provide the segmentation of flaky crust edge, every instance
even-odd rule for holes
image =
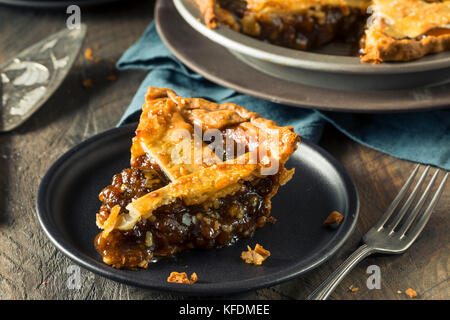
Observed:
[[[219,3],[215,0],[195,0],[195,1],[203,16],[205,24],[208,28],[213,29],[217,28],[222,23],[226,25],[236,31],[240,31],[240,24],[237,22],[232,13],[227,10],[222,8]]]
[[[418,59],[428,54],[437,53],[450,50],[450,35],[434,36],[427,36],[422,39],[401,39],[399,40],[391,37],[376,29],[369,29],[365,33],[364,41],[365,43],[361,57],[361,61],[365,63],[374,63],[374,64],[386,61],[408,61]]]

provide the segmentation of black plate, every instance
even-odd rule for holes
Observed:
[[[344,243],[354,229],[358,217],[359,205],[357,192],[351,178],[340,164],[321,148],[305,140],[300,143],[298,150],[290,159],[287,166],[297,168],[294,177],[273,199],[272,215],[279,221],[256,231],[252,238],[239,240],[234,246],[219,249],[186,251],[173,258],[162,259],[145,270],[135,271],[115,269],[103,263],[93,244],[94,238],[99,231],[95,224],[95,217],[100,205],[97,195],[102,188],[111,182],[112,175],[129,166],[130,147],[136,124],[126,126],[112,129],[87,140],[66,153],[51,167],[43,179],[39,188],[37,202],[37,211],[40,224],[54,245],[75,262],[94,272],[114,280],[141,287],[198,295],[202,294],[217,295],[240,292],[274,285],[300,275],[316,267],[332,256]],[[247,265],[240,258],[240,254],[249,244],[253,247],[258,242],[273,253],[261,266]],[[195,285],[168,284],[166,280],[171,271],[197,273],[199,280]],[[322,223],[334,209],[346,215],[344,221],[336,231],[322,227]]]

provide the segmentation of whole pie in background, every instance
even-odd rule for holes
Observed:
[[[425,55],[450,50],[450,0],[287,0],[196,0],[208,27],[215,28],[220,24],[226,25],[234,30],[271,43],[295,49],[306,50],[319,47],[334,40],[339,40],[359,42],[361,61],[375,63],[386,61],[407,61],[419,58]]]
[[[217,104],[200,98],[184,98],[175,94],[172,90],[150,87],[148,91],[131,149],[131,167],[114,176],[111,184],[101,191],[99,198],[102,204],[97,216],[97,226],[103,230],[95,239],[95,245],[106,263],[118,268],[146,267],[156,257],[171,256],[184,249],[222,247],[232,244],[238,239],[251,236],[257,228],[263,227],[266,223],[276,221],[270,215],[272,198],[277,192],[279,187],[289,181],[295,171],[284,168],[289,157],[297,148],[299,137],[291,127],[279,127],[275,123],[232,103]]]

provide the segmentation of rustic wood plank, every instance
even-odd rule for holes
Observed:
[[[100,62],[86,61],[81,54],[70,74],[56,93],[32,118],[12,133],[0,134],[0,299],[182,299],[186,297],[131,287],[113,282],[81,268],[82,286],[78,291],[67,288],[68,269],[73,263],[59,252],[49,241],[39,227],[34,210],[37,188],[42,177],[53,162],[64,152],[91,136],[114,126],[121,116],[145,75],[140,71],[116,72],[114,64],[126,48],[136,41],[152,19],[154,2],[144,1],[102,7],[82,11],[82,21],[88,24],[88,33],[84,48],[93,48],[95,56],[101,58]],[[343,282],[332,295],[331,299],[410,299],[405,295],[396,293],[412,286],[423,299],[449,299],[449,224],[447,211],[450,206],[450,184],[448,184],[442,198],[422,236],[407,253],[399,256],[373,256],[361,263]],[[329,261],[307,275],[277,286],[237,297],[267,299],[303,299],[356,248],[364,232],[370,228],[390,202],[413,168],[414,164],[391,157],[354,143],[329,126],[321,142],[351,173],[359,190],[361,201],[361,215],[356,231],[343,248]],[[42,38],[65,27],[65,10],[46,11],[0,7],[0,63]],[[365,271],[369,265],[377,265],[381,268],[382,286],[381,290],[368,290],[365,284],[368,276]],[[85,79],[92,79],[93,87],[88,89],[82,85]],[[359,287],[359,291],[353,293],[348,290],[350,286]],[[106,80],[109,75],[117,75],[116,81]]]

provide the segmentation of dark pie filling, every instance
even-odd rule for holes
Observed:
[[[121,213],[125,212],[126,205],[136,199],[143,196],[148,193],[163,187],[169,183],[168,179],[157,165],[150,162],[146,156],[140,156],[135,162],[132,168],[125,169],[120,173],[113,176],[112,183],[103,189],[99,194],[99,198],[102,203],[98,216],[101,223],[104,223],[108,218],[112,208],[118,204],[121,208]]]
[[[334,40],[348,41],[353,43],[357,43],[359,38],[363,35],[365,26],[368,16],[364,9],[356,8],[343,8],[336,6],[323,6],[320,10],[320,15],[313,15],[314,7],[309,12],[298,14],[274,15],[256,15],[246,13],[246,1],[240,0],[220,0],[219,2],[221,7],[233,13],[241,22],[242,32],[261,40],[265,40],[273,44],[300,50],[305,50],[319,47]],[[257,26],[251,26],[256,23]],[[321,16],[320,20],[317,16]]]
[[[266,40],[274,44],[300,50],[305,50],[319,47],[334,40],[349,41],[353,42],[362,35],[367,16],[358,9],[350,9],[348,15],[339,8],[331,7],[324,7],[322,10],[324,14],[323,21],[319,22],[315,16],[299,14],[273,18],[267,17],[262,17],[257,20],[261,28],[261,32],[257,37],[262,40]]]
[[[185,249],[223,247],[234,243],[237,239],[251,236],[257,228],[264,226],[266,222],[274,222],[274,218],[270,217],[270,201],[266,200],[268,195],[278,186],[278,175],[274,175],[248,182],[243,182],[240,190],[234,194],[216,200],[207,205],[198,205],[188,206],[180,199],[169,205],[161,207],[154,211],[150,217],[137,223],[133,229],[125,231],[114,230],[105,237],[100,233],[95,240],[95,246],[107,263],[120,268],[146,267],[148,262],[157,257],[174,255],[175,253]],[[143,157],[134,163],[134,167],[124,170],[120,173],[115,175],[111,184],[102,190],[98,198],[103,202],[98,217],[104,222],[108,217],[111,209],[116,205],[121,205],[121,213],[126,213],[126,205],[136,199],[169,183],[167,179],[156,165],[151,163]]]

